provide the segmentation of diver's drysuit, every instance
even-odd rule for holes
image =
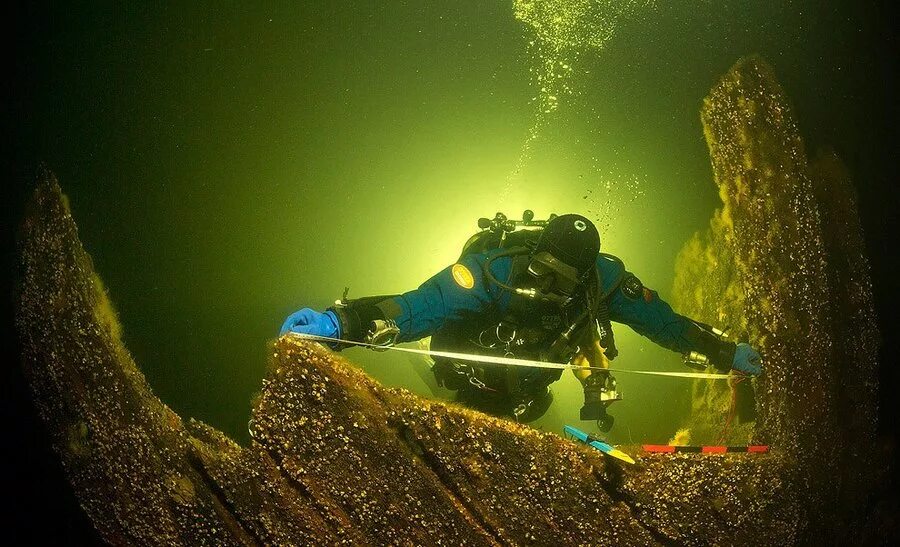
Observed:
[[[652,290],[647,288],[614,256],[598,253],[594,268],[568,299],[544,299],[526,295],[533,281],[528,270],[540,230],[505,233],[501,249],[488,239],[469,241],[458,262],[442,270],[417,289],[403,294],[344,300],[331,309],[339,320],[342,340],[370,342],[389,332],[389,343],[413,341],[431,335],[431,349],[565,363],[598,340],[609,360],[617,354],[610,321],[624,323],[661,346],[685,354],[695,351],[708,357],[711,364],[724,373],[731,368],[736,344],[721,339],[709,327],[678,314]],[[540,417],[552,401],[548,386],[560,378],[562,370],[475,363],[437,359],[433,368],[439,384],[457,391],[457,401],[493,414],[511,416],[525,423]],[[583,382],[586,400],[581,419],[597,419],[605,415],[605,406],[600,404],[599,395],[610,386],[608,373],[592,373]]]

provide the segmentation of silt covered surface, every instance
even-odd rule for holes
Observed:
[[[686,248],[707,260],[681,270],[694,281],[679,286],[686,312],[713,321],[722,315],[747,318],[735,329],[759,342],[767,360],[767,374],[758,383],[758,424],[744,427],[757,440],[773,444],[771,455],[642,456],[636,447],[624,447],[638,462],[630,467],[560,437],[449,404],[426,400],[399,389],[386,389],[339,356],[318,345],[285,336],[272,344],[269,368],[250,418],[251,443],[242,447],[205,423],[182,419],[157,398],[122,343],[116,314],[84,248],[57,182],[48,171],[40,176],[23,230],[17,321],[23,348],[23,361],[40,411],[80,503],[104,538],[115,544],[528,544],[781,544],[834,535],[825,520],[858,531],[862,518],[836,502],[841,495],[864,506],[877,466],[847,467],[870,446],[874,423],[874,351],[841,362],[835,341],[836,313],[852,313],[871,322],[871,303],[865,259],[853,259],[854,237],[837,239],[823,228],[821,209],[796,127],[770,69],[753,58],[738,64],[711,93],[702,111],[716,176],[724,203],[705,239],[699,237]],[[847,414],[838,391],[838,377],[850,369],[856,403]],[[854,348],[866,348],[876,333],[872,322],[867,330],[857,330]],[[842,274],[834,276],[830,260],[843,251]],[[847,188],[845,177],[828,179]],[[857,449],[830,450],[853,443]],[[854,492],[841,485],[853,480]]]
[[[833,151],[820,151],[812,160],[808,159],[792,110],[770,66],[757,57],[741,59],[704,100],[701,117],[722,205],[715,213],[706,232],[695,236],[679,253],[673,305],[687,315],[714,324],[731,326],[730,336],[757,344],[766,362],[765,375],[755,380],[757,420],[734,424],[726,441],[736,444],[751,442],[768,444],[793,462],[784,478],[792,483],[785,502],[796,506],[809,536],[845,537],[871,505],[871,489],[886,472],[885,463],[875,456],[878,334],[869,271],[853,186],[848,173]],[[694,387],[694,411],[687,427],[694,442],[714,442],[731,399],[727,386],[699,381]]]

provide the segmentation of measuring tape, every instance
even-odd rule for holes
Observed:
[[[454,352],[408,348],[393,346],[388,346],[345,340],[337,338],[290,332],[288,334],[301,339],[338,344],[345,344],[381,350],[389,350],[412,354],[444,358],[462,361],[534,368],[586,370],[601,370],[609,372],[695,379],[727,380],[732,377],[730,374],[712,373],[648,371],[585,366],[497,356],[478,355]]]

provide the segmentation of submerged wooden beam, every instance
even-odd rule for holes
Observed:
[[[713,235],[728,244],[699,247],[737,265],[716,283],[735,289],[716,296],[722,309],[746,312],[745,331],[762,338],[769,362],[762,385],[760,437],[775,444],[772,454],[646,456],[624,446],[639,462],[629,467],[561,437],[449,404],[426,400],[399,389],[386,389],[338,355],[318,345],[284,337],[272,344],[268,373],[250,419],[251,443],[240,446],[207,424],[181,418],[157,398],[119,338],[121,329],[110,301],[78,237],[76,226],[54,176],[45,171],[39,180],[23,229],[17,323],[23,346],[23,362],[40,412],[82,506],[104,538],[115,544],[426,544],[710,544],[747,543],[780,544],[817,536],[805,497],[834,492],[809,466],[823,462],[829,471],[842,463],[825,463],[815,429],[835,415],[834,371],[803,360],[832,355],[831,304],[828,286],[795,291],[807,279],[827,278],[827,252],[800,154],[799,137],[781,133],[794,129],[774,107],[786,102],[770,74],[756,61],[738,64],[713,93],[703,112],[715,168],[729,215],[720,215]],[[804,238],[771,252],[774,225],[781,233]],[[766,292],[770,306],[751,314],[750,299]],[[824,393],[809,413],[794,398]],[[777,209],[784,201],[804,205],[792,218]],[[819,342],[790,338],[801,328],[817,333]],[[696,307],[708,315],[713,295],[701,294]],[[860,365],[858,372],[871,386],[873,371]],[[808,461],[796,455],[807,448],[816,456]],[[719,275],[695,266],[696,277]],[[774,281],[760,270],[777,267]],[[769,134],[752,130],[764,121]],[[835,440],[842,432],[829,432],[824,439]],[[746,184],[723,185],[725,178]],[[776,149],[792,146],[785,157]]]
[[[793,484],[782,502],[796,507],[804,542],[826,537],[832,542],[858,541],[859,514],[871,504],[870,494],[887,467],[873,458],[877,403],[877,364],[879,339],[866,254],[851,182],[834,154],[823,155],[810,164],[791,106],[771,67],[757,56],[741,59],[704,99],[701,117],[722,205],[705,233],[697,235],[679,254],[674,305],[688,315],[720,325],[731,325],[734,337],[752,341],[761,349],[766,363],[765,375],[756,381],[758,419],[737,432],[741,440],[769,443],[796,459],[783,479]],[[720,387],[698,381],[694,395],[695,415],[688,427],[705,436],[722,427],[703,419],[727,408],[730,395]]]

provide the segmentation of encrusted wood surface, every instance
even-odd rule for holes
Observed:
[[[273,343],[268,373],[250,421],[251,443],[243,448],[206,424],[180,418],[155,397],[121,341],[116,315],[84,249],[58,184],[48,171],[38,182],[23,231],[17,323],[22,340],[23,360],[39,409],[81,504],[105,539],[115,544],[502,544],[786,544],[822,536],[820,508],[844,519],[848,516],[815,496],[832,497],[841,489],[825,480],[853,455],[844,451],[828,462],[826,443],[839,443],[851,424],[864,430],[853,439],[871,442],[874,366],[867,349],[874,329],[866,332],[852,346],[866,358],[836,363],[834,313],[866,315],[872,309],[865,265],[853,261],[839,277],[830,277],[829,255],[859,242],[832,243],[824,231],[802,146],[780,90],[766,65],[751,59],[738,64],[712,92],[703,113],[716,175],[725,205],[707,238],[688,247],[706,258],[682,269],[704,285],[684,283],[679,292],[686,307],[713,321],[716,313],[744,314],[740,331],[759,340],[767,359],[766,375],[760,380],[758,439],[774,444],[770,455],[643,455],[634,447],[624,447],[638,462],[630,467],[554,435],[380,385],[339,356],[320,346],[285,337]],[[852,366],[862,413],[839,419],[838,374]],[[856,481],[869,480],[871,474],[855,474]],[[857,287],[850,297],[843,286]]]
[[[784,502],[795,506],[806,537],[853,538],[854,522],[868,506],[867,496],[886,467],[873,458],[876,423],[878,334],[868,264],[852,186],[847,173],[833,153],[823,154],[810,165],[791,108],[770,66],[757,57],[741,59],[705,99],[701,115],[716,182],[723,205],[712,218],[709,230],[687,244],[678,258],[674,305],[688,315],[720,325],[732,325],[732,335],[755,343],[765,356],[766,372],[756,383],[758,419],[755,424],[734,427],[732,441],[769,443],[795,460],[784,480],[793,483]],[[725,410],[730,399],[726,388],[707,382],[697,382],[694,395],[695,417],[689,426],[708,436],[710,429],[702,418]]]

